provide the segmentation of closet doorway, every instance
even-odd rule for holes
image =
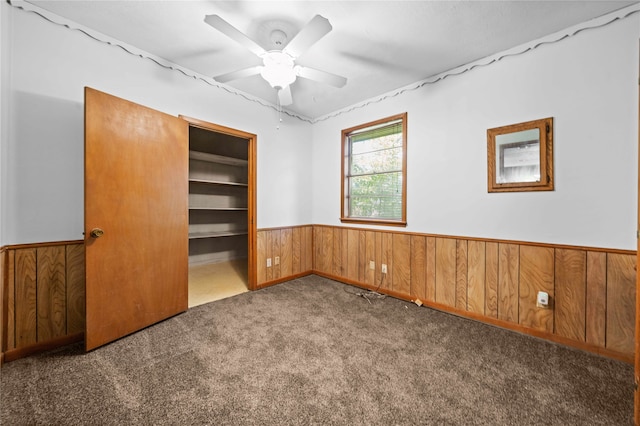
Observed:
[[[187,117],[182,117],[189,125],[189,308],[255,289],[255,279],[252,275],[254,270],[255,212],[255,181],[256,135]]]

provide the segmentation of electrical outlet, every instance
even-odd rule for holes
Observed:
[[[387,272],[387,266],[386,264],[382,264],[381,267],[381,272],[384,274],[388,273]]]
[[[274,263],[275,265],[279,265],[280,263],[280,258],[281,257],[277,256],[274,259]]]
[[[375,263],[372,259],[369,264],[369,269],[371,270],[375,270]]]
[[[267,266],[268,268],[272,266],[272,260],[271,258],[267,258]]]
[[[547,292],[539,291],[537,295],[537,304],[536,302],[537,307],[544,308],[548,308],[549,304],[549,296]]]

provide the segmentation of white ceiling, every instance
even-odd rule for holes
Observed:
[[[298,64],[331,72],[349,78],[345,87],[337,88],[300,78],[292,85],[294,103],[286,109],[309,118],[315,118],[454,68],[508,49],[638,2],[634,1],[211,1],[88,1],[31,0],[30,3],[196,72],[211,77],[262,63],[259,58],[203,21],[206,14],[217,14],[268,50],[275,49],[270,44],[269,35],[275,29],[281,29],[291,38],[317,14],[325,16],[334,29],[296,60]],[[258,75],[225,84],[275,104],[277,97],[276,92]]]

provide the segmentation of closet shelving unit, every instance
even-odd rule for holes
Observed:
[[[246,258],[248,241],[248,179],[247,140],[192,127],[190,131],[189,172],[189,264],[216,263],[241,258]]]

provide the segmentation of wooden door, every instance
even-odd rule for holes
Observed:
[[[85,349],[91,350],[184,311],[188,308],[188,123],[183,120],[86,87],[85,92],[85,234],[86,256],[86,318]]]

